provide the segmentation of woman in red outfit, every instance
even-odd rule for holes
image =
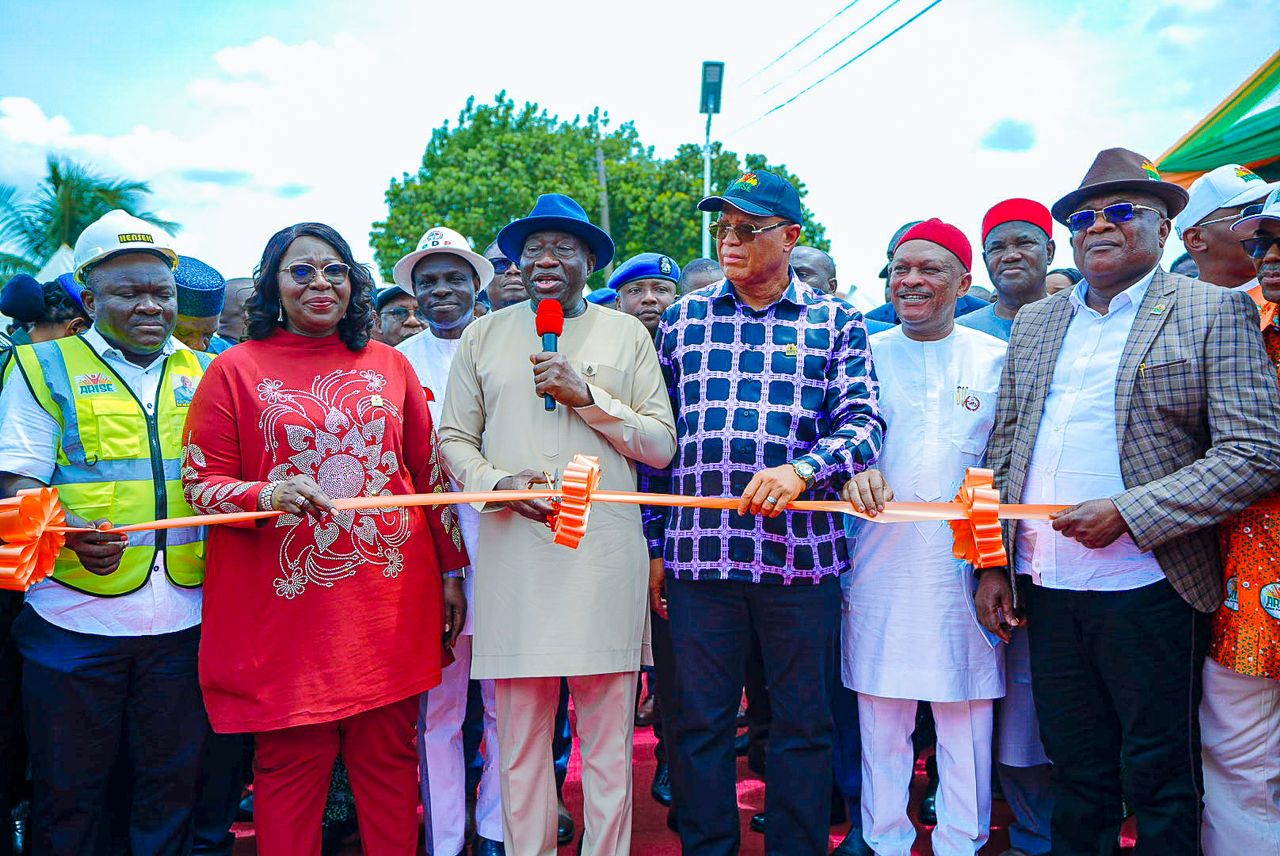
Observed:
[[[447,507],[336,511],[330,498],[446,491],[425,396],[411,365],[398,351],[370,339],[374,283],[340,235],[323,224],[303,223],[277,232],[265,247],[249,306],[249,340],[218,357],[203,378],[190,409],[182,474],[187,498],[201,514],[271,508],[285,513],[264,523],[213,526],[209,539],[199,677],[212,726],[219,732],[252,732],[255,737],[255,824],[259,853],[318,855],[325,799],[335,758],[340,750],[349,771],[366,854],[416,853],[418,760],[414,738],[419,694],[439,683],[443,651],[461,629],[466,607],[457,573],[468,563],[456,519]]]

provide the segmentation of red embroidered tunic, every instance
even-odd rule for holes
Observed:
[[[317,524],[290,514],[260,524],[218,525],[209,532],[199,676],[211,722],[218,732],[253,732],[337,720],[420,693],[440,682],[443,624],[442,573],[469,563],[451,508],[341,511]],[[247,342],[219,355],[203,378],[189,412],[182,476],[188,501],[201,513],[254,510],[265,483],[301,474],[313,477],[331,498],[435,492],[448,489],[436,452],[434,432],[423,389],[408,361],[394,349],[372,341],[360,352],[351,351],[335,336],[316,340],[280,330],[264,341]]]
[[[1249,508],[1220,525],[1225,581],[1224,603],[1214,614],[1209,656],[1223,666],[1245,675],[1280,680],[1280,513]],[[1274,364],[1280,367],[1280,329],[1274,304],[1262,304],[1263,342]],[[1261,303],[1259,287],[1255,299]]]

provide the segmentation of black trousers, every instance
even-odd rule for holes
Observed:
[[[1188,606],[1166,580],[1134,590],[1115,592],[1082,592],[1029,587],[1028,610],[1033,690],[1043,743],[1054,766],[1051,779],[1056,799],[1052,823],[1055,856],[1094,856],[1118,853],[1117,837],[1122,819],[1122,797],[1136,811],[1140,831],[1135,856],[1194,856],[1198,851],[1202,794],[1198,713],[1201,696],[1201,671],[1208,643],[1208,617]]]
[[[12,630],[23,658],[23,702],[28,729],[34,791],[30,845],[33,856],[92,853],[102,833],[112,773],[125,746],[129,754],[128,798],[130,851],[149,856],[181,856],[191,851],[199,764],[208,726],[197,678],[198,627],[158,636],[110,637],[76,633],[49,624],[28,605],[19,615]]]
[[[674,744],[680,710],[676,687],[676,669],[669,622],[655,612],[650,612],[652,650],[654,663],[654,689],[657,699],[657,707],[661,712],[661,718],[655,722],[654,731],[659,743],[655,746],[655,756],[658,761],[667,763],[672,793],[672,806],[679,806],[682,790],[682,784],[679,779],[679,756]]]
[[[21,706],[21,659],[11,632],[12,622],[24,604],[22,592],[0,591],[0,856],[9,856],[12,852],[12,812],[25,789],[26,761],[26,747]]]
[[[736,795],[735,726],[753,630],[759,638],[773,713],[767,751],[765,850],[772,856],[827,856],[832,784],[832,723],[830,703],[834,671],[832,659],[840,618],[840,588],[834,576],[816,585],[783,586],[724,581],[682,581],[668,578],[668,604],[679,710],[676,740],[681,787],[679,826],[684,852],[701,856],[734,856],[741,846]]]

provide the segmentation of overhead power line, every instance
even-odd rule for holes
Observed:
[[[860,0],[853,0],[846,5],[813,30],[768,63],[745,79],[740,86],[748,83],[771,68],[822,30],[858,3]]]
[[[883,43],[918,19],[939,4],[943,0],[935,0],[853,57],[818,80],[747,124],[740,127],[726,136],[731,136],[753,125],[788,106],[804,95],[816,88]]]
[[[892,0],[870,18],[840,39],[817,56],[802,65],[791,74],[769,87],[762,94],[766,95],[814,64],[845,43],[898,4],[902,0]]]

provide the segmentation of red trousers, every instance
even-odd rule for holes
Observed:
[[[419,695],[337,721],[255,734],[255,830],[258,853],[262,856],[318,856],[321,851],[322,820],[334,762],[340,751],[346,764],[355,800],[363,851],[366,856],[411,856],[417,852],[418,764],[416,730]]]

